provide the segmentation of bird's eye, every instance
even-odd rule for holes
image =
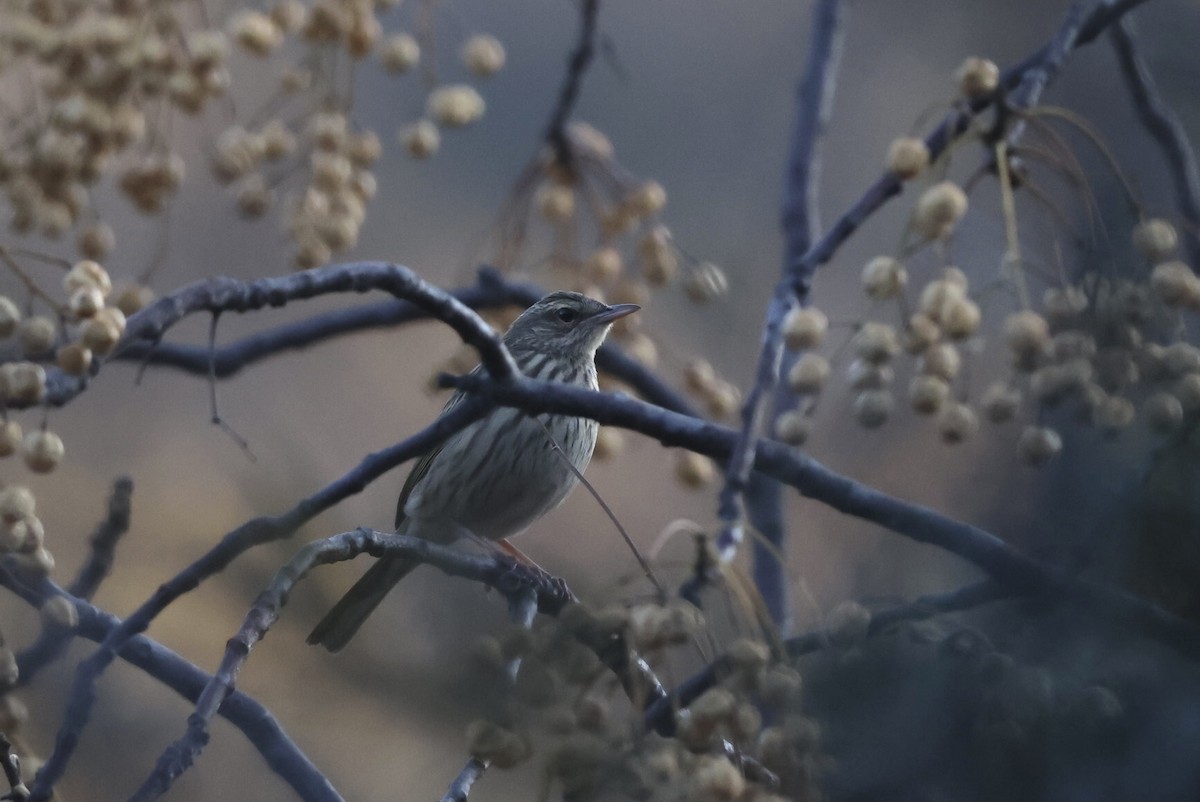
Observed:
[[[565,323],[570,323],[575,321],[577,317],[577,311],[568,307],[561,307],[555,312],[558,319]]]

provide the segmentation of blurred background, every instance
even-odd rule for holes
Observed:
[[[7,463],[38,495],[59,582],[74,574],[116,475],[134,478],[133,525],[95,602],[121,617],[234,526],[256,515],[275,513],[433,419],[444,401],[427,384],[459,345],[444,326],[418,325],[342,338],[268,360],[218,385],[221,415],[249,442],[253,460],[210,421],[205,381],[165,369],[109,364],[84,395],[50,417],[67,444],[67,458],[53,475],[35,478]],[[727,379],[746,389],[757,357],[763,310],[780,270],[779,206],[796,82],[805,59],[811,2],[613,1],[600,3],[601,52],[587,75],[574,117],[602,130],[629,172],[661,182],[669,198],[663,219],[684,251],[725,268],[728,296],[696,307],[676,288],[656,293],[642,315],[658,349],[660,372],[676,383],[688,359],[703,354]],[[393,594],[350,647],[336,656],[304,645],[305,633],[363,569],[358,563],[322,569],[304,583],[238,679],[240,688],[264,703],[348,799],[436,798],[463,764],[463,727],[487,704],[472,674],[472,644],[506,625],[504,603],[476,587],[422,569]],[[417,76],[390,76],[369,59],[355,73],[353,122],[378,131],[385,147],[375,172],[380,188],[350,259],[396,260],[444,287],[465,285],[493,255],[492,229],[520,172],[536,153],[578,27],[578,5],[564,0],[452,1],[435,5],[439,69],[455,81],[459,43],[472,33],[493,33],[507,48],[506,67],[479,86],[487,114],[468,129],[443,132],[440,153],[425,162],[408,157],[394,132],[421,115],[426,95]],[[1039,473],[1017,463],[1013,428],[988,429],[961,446],[943,447],[927,421],[902,410],[880,431],[863,431],[846,411],[852,396],[835,381],[822,400],[807,451],[826,465],[889,492],[979,525],[1034,554],[1095,553],[1107,530],[1129,522],[1153,441],[1136,432],[1111,443],[1068,431],[1064,459]],[[859,1],[848,5],[844,56],[822,159],[819,208],[823,222],[836,219],[880,173],[890,140],[927,131],[954,99],[953,71],[969,55],[1012,65],[1049,39],[1068,2],[960,0]],[[239,219],[229,194],[209,178],[203,161],[214,136],[229,122],[228,109],[216,103],[197,125],[175,131],[191,177],[164,218],[142,218],[108,185],[96,195],[119,239],[107,265],[115,278],[136,275],[167,249],[152,283],[160,294],[210,274],[254,278],[288,272],[291,252],[276,214],[252,223]],[[950,589],[977,576],[961,560],[788,495],[788,563],[797,628],[816,626],[840,601],[900,599]],[[390,527],[404,467],[313,522],[292,540],[258,548],[162,614],[148,633],[208,672],[274,570],[305,541],[361,526]],[[63,799],[123,797],[141,782],[166,744],[182,732],[190,706],[120,662],[102,678],[98,707],[60,792]],[[1136,185],[1149,211],[1170,214],[1169,169],[1135,118],[1106,39],[1075,53],[1045,98],[1090,120]],[[622,453],[591,468],[588,476],[644,551],[676,520],[714,526],[716,484],[689,490],[674,480],[674,454],[631,434]],[[591,496],[578,492],[519,540],[521,548],[590,602],[622,597],[637,565]],[[1200,30],[1200,6],[1187,0],[1155,0],[1132,14],[1154,75],[1193,136],[1200,128],[1194,31]],[[171,792],[174,799],[291,799],[291,793],[233,728],[218,720],[210,747]],[[813,299],[838,326],[869,314],[858,277],[867,258],[896,250],[911,208],[911,192],[873,217],[816,279]],[[994,182],[984,181],[954,247],[957,263],[981,288],[997,277],[1004,223]],[[42,755],[49,753],[74,665],[92,646],[78,644],[22,695],[33,714],[27,740]],[[1123,233],[1131,223],[1095,150],[1071,136],[1106,226]],[[220,321],[219,341],[364,299],[345,296]],[[278,64],[233,52],[233,99],[251,109],[276,80]],[[528,799],[536,786],[536,766],[487,776],[475,793],[480,799]],[[37,614],[4,597],[5,638],[19,644],[36,631]],[[549,287],[547,239],[532,239],[517,272]],[[1053,263],[1052,227],[1032,209],[1025,246]],[[676,582],[687,572],[690,544],[677,537],[660,554],[665,575]],[[381,14],[385,33],[412,29],[417,9],[406,4]],[[171,341],[203,343],[209,321],[197,317],[170,331]],[[953,160],[951,175],[965,180],[983,157],[969,145]],[[896,731],[909,733],[938,702],[927,700],[904,712]],[[1074,221],[1084,219],[1079,194],[1048,181]],[[1016,303],[1001,291],[985,304],[985,321],[1000,320]],[[854,761],[856,739],[828,733],[835,760]],[[882,706],[842,733],[871,732],[893,712]],[[843,776],[831,788],[845,798],[887,785],[855,784]],[[1183,778],[1141,798],[1169,798],[1189,787]],[[999,370],[980,357],[978,387]],[[862,687],[879,689],[887,683],[868,673]],[[841,704],[830,694],[815,706]]]

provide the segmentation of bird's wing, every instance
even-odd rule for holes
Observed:
[[[413,489],[424,478],[433,462],[443,449],[445,441],[440,445],[423,455],[417,462],[405,481],[398,499],[395,520],[395,526],[398,530],[405,519],[405,507]],[[456,391],[448,401],[440,414],[444,415],[460,403],[467,396],[461,391]],[[470,372],[473,376],[482,370],[482,366],[478,366]]]

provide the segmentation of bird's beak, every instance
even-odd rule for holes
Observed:
[[[599,323],[611,323],[616,320],[622,318],[639,311],[641,307],[636,304],[617,304],[609,307],[595,316],[594,320]]]

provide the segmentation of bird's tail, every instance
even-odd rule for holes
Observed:
[[[331,652],[338,652],[349,642],[367,618],[397,583],[421,563],[401,557],[383,557],[372,566],[335,605],[316,626],[308,636],[307,643],[314,645],[322,645]]]

